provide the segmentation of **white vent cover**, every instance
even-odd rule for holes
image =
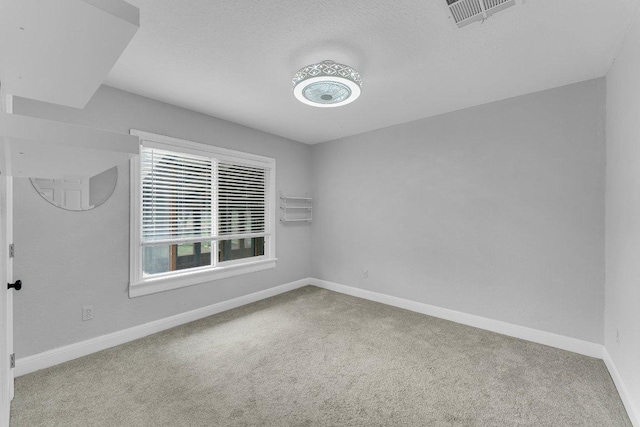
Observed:
[[[450,11],[456,23],[460,28],[478,20],[483,20],[492,15],[502,10],[515,5],[517,0],[446,0]]]

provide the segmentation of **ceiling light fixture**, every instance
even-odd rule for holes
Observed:
[[[293,79],[293,89],[295,97],[300,101],[308,105],[325,108],[342,106],[350,103],[356,100],[361,94],[362,79],[359,73],[349,66],[328,60],[318,63],[309,65],[302,68],[297,72]]]

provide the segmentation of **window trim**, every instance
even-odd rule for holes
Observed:
[[[235,162],[266,169],[268,178],[266,192],[266,221],[268,238],[265,247],[265,255],[238,260],[223,261],[215,267],[202,267],[158,274],[152,277],[142,277],[142,235],[141,228],[142,204],[140,155],[130,160],[130,266],[129,297],[131,298],[184,287],[235,276],[275,268],[277,263],[276,252],[276,220],[277,216],[276,189],[276,160],[272,158],[158,134],[132,129],[129,134],[139,137],[141,146],[158,148],[214,157],[218,160]],[[214,253],[212,248],[212,258]]]

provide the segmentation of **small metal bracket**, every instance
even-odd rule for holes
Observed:
[[[12,353],[10,356],[10,367],[11,369],[15,368],[15,353]]]
[[[12,242],[9,246],[9,258],[13,258],[15,255],[15,248],[13,243]]]

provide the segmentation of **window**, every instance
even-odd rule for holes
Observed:
[[[275,267],[275,193],[275,159],[133,130],[132,134],[139,136],[141,141],[140,156],[132,160],[131,177],[131,271],[130,296],[138,296]]]

